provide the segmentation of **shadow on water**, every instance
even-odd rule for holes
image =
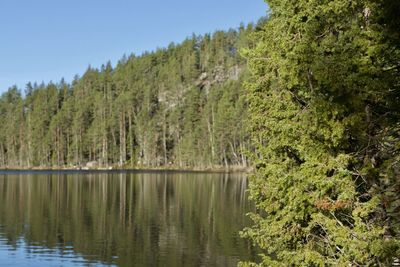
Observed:
[[[243,175],[237,174],[158,172],[22,172],[4,172],[0,172],[0,255],[4,255],[5,250],[23,250],[24,253],[7,254],[5,261],[19,262],[21,266],[31,265],[33,254],[53,255],[51,260],[59,266],[65,264],[65,258],[74,258],[78,262],[125,266],[235,266],[239,260],[253,259],[256,253],[247,241],[240,238],[237,232],[250,223],[245,214],[253,208],[247,200],[246,191],[247,183]]]

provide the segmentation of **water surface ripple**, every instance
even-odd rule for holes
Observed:
[[[239,260],[253,259],[256,253],[247,241],[240,238],[238,232],[249,223],[245,214],[253,208],[247,200],[246,193],[247,181],[241,174],[192,173],[188,172],[106,172],[44,171],[36,172],[0,171],[0,266],[200,266],[235,266]]]

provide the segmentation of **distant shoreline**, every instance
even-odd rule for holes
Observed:
[[[83,171],[106,172],[108,171],[113,172],[124,171],[128,172],[133,171],[131,172],[137,171],[144,172],[148,171],[153,172],[161,171],[182,172],[196,172],[203,173],[201,172],[214,173],[248,173],[252,171],[251,167],[234,166],[224,167],[210,167],[202,168],[196,167],[186,168],[182,168],[174,166],[168,167],[163,166],[159,167],[145,167],[141,166],[135,167],[119,167],[111,166],[106,167],[104,166],[87,168],[89,167],[78,167],[70,166],[72,167],[54,166],[45,166],[41,167],[1,167],[0,171],[38,171]]]

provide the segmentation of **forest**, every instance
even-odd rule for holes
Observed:
[[[0,166],[4,168],[58,168],[62,167],[77,168],[84,166],[89,162],[95,167],[117,167],[126,168],[135,167],[220,168],[231,166],[245,167],[249,164],[246,152],[249,148],[248,139],[244,124],[246,117],[246,103],[242,84],[246,76],[246,63],[239,53],[240,49],[248,46],[248,37],[255,27],[251,24],[235,30],[220,31],[202,36],[194,35],[179,44],[170,44],[167,48],[159,49],[153,52],[146,52],[139,56],[124,56],[114,68],[109,61],[98,69],[89,66],[82,77],[76,77],[70,85],[63,80],[57,83],[28,84],[23,92],[14,86],[0,97],[0,122],[2,129],[0,136]]]

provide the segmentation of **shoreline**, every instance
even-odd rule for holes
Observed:
[[[195,167],[191,167],[185,168],[174,166],[147,167],[143,166],[129,167],[101,166],[96,167],[92,167],[60,166],[53,166],[31,167],[13,167],[0,167],[0,171],[64,171],[87,171],[104,172],[111,171],[109,172],[127,171],[125,172],[144,171],[155,172],[159,171],[182,172],[195,172],[202,173],[200,172],[215,173],[250,173],[253,169],[250,167],[235,166],[223,167],[207,167],[203,168]]]

